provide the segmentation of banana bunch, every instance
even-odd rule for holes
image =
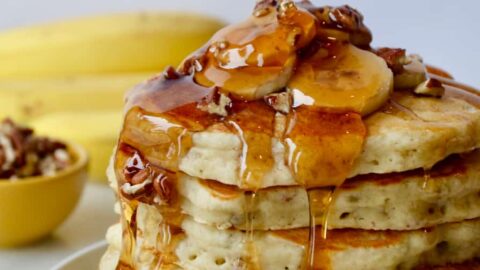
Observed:
[[[39,78],[65,76],[76,76],[86,74],[120,73],[143,72],[147,71],[158,72],[159,68],[177,63],[208,40],[211,35],[221,27],[222,23],[217,20],[202,16],[182,13],[145,12],[143,13],[129,13],[80,19],[65,22],[36,26],[13,30],[0,34],[0,78]]]
[[[208,40],[224,24],[218,20],[203,16],[184,13],[158,12],[137,12],[100,16],[10,30],[0,34],[0,118],[9,117],[32,126],[38,133],[83,144],[90,153],[92,179],[105,180],[105,170],[121,126],[122,116],[123,98],[126,91],[162,70],[166,65],[177,65],[189,54]]]

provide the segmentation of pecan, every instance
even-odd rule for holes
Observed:
[[[337,27],[340,27],[344,29],[348,29],[350,31],[354,31],[358,30],[362,27],[363,17],[358,11],[347,5],[346,5],[331,9],[330,16],[329,16],[332,21],[336,23]]]
[[[8,136],[12,144],[13,149],[15,153],[15,159],[14,163],[16,167],[20,167],[24,165],[25,165],[26,140],[22,135],[21,133],[14,129]]]
[[[264,98],[265,102],[271,107],[277,111],[282,113],[287,114],[289,113],[292,105],[292,99],[291,95],[287,92],[283,92],[281,93],[277,93],[271,94],[265,97]]]
[[[20,133],[22,137],[26,138],[33,134],[33,129],[15,124],[9,117],[2,122],[2,127],[5,133],[10,133],[15,130],[16,132]]]
[[[254,11],[253,15],[256,17],[261,17],[266,15],[269,14],[271,9],[277,6],[277,1],[275,0],[259,0],[261,1],[257,1],[257,3],[254,9]]]
[[[0,170],[6,171],[13,170],[14,168],[16,156],[14,147],[8,134],[1,134],[0,132],[0,146],[2,149],[5,158],[3,163],[1,168],[0,166]]]
[[[130,184],[137,185],[143,183],[146,179],[150,177],[151,173],[149,169],[147,168],[144,169],[139,171],[131,178]]]
[[[35,152],[38,156],[43,158],[44,157],[52,154],[58,149],[66,149],[66,145],[58,141],[53,140],[43,137],[38,137],[34,138],[28,138],[25,143],[25,151],[30,152]]]
[[[181,76],[172,66],[168,66],[164,71],[163,74],[164,78],[168,80],[175,80],[180,78]]]
[[[426,81],[420,84],[415,88],[414,93],[416,94],[430,96],[437,97],[441,97],[445,93],[445,89],[443,85],[439,80],[432,78],[428,78]]]
[[[232,106],[232,100],[226,95],[222,93],[221,94],[217,88],[214,92],[205,99],[200,102],[197,106],[200,110],[213,114],[225,117],[226,116],[228,116],[228,111]]]
[[[64,168],[69,165],[70,159],[64,143],[44,137],[35,137],[33,130],[16,124],[11,119],[5,119],[0,125],[1,148],[0,159],[0,178],[5,178],[6,174],[8,178],[17,177],[25,177],[41,175],[49,175],[53,174],[57,171]]]
[[[277,1],[275,0],[258,0],[255,7],[255,10],[262,9],[270,7],[276,7],[277,5]]]
[[[393,72],[394,74],[398,74],[404,71],[404,66],[408,61],[406,56],[406,52],[404,49],[394,48],[380,48],[374,51],[377,55],[385,60],[388,66]]]
[[[201,71],[206,64],[207,60],[206,55],[211,45],[209,42],[208,44],[204,46],[198,50],[191,56],[184,61],[181,65],[178,71],[180,75],[191,75]]]
[[[321,7],[315,7],[310,1],[301,1],[298,5],[310,11],[319,21],[320,28],[337,30],[348,34],[350,43],[363,48],[368,48],[372,40],[372,35],[369,29],[364,25],[363,21],[364,19],[362,14],[355,9],[347,5],[336,7],[327,6]]]
[[[425,66],[422,61],[423,61],[419,56],[415,55],[407,55],[404,66],[402,71],[394,76],[394,85],[396,89],[413,89],[428,79]]]

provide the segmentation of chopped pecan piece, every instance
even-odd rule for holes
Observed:
[[[175,80],[180,78],[181,74],[176,71],[172,66],[170,66],[166,68],[163,73],[164,78],[168,80]]]
[[[441,97],[445,93],[445,89],[442,83],[438,80],[433,78],[428,78],[425,82],[421,83],[416,87],[414,91],[416,94],[437,97]]]
[[[277,5],[277,1],[275,0],[259,0],[261,1],[257,1],[254,11],[253,15],[257,17],[261,17],[267,15],[270,11],[271,9],[276,7]]]
[[[364,19],[362,14],[355,9],[347,5],[336,7],[324,6],[326,7],[316,7],[309,1],[303,1],[298,4],[310,11],[319,21],[321,28],[326,29],[331,29],[346,33],[348,34],[348,38],[351,43],[362,48],[369,48],[372,40],[372,35],[370,31],[363,22]]]
[[[226,116],[228,115],[228,108],[230,108],[232,104],[232,100],[226,95],[222,93],[218,92],[218,89],[210,98],[198,104],[198,108],[203,111],[213,114],[225,117]]]
[[[292,98],[290,93],[286,92],[281,92],[283,93],[275,93],[264,97],[265,102],[271,107],[277,111],[282,113],[287,114],[289,113],[292,106]]]
[[[427,80],[427,75],[425,66],[422,59],[416,55],[409,55],[406,59],[406,63],[403,67],[402,72],[395,74],[394,81],[394,85],[396,89],[413,89],[423,82]]]
[[[130,181],[132,185],[136,185],[144,183],[149,177],[150,177],[151,173],[148,167],[136,173],[131,179],[131,181]]]
[[[405,49],[393,48],[380,48],[374,51],[377,55],[385,60],[388,66],[393,72],[394,74],[398,74],[404,71],[404,65],[408,63],[408,61],[406,55],[406,51]]]
[[[70,163],[70,156],[66,150],[67,146],[63,143],[58,141],[43,137],[35,137],[32,129],[20,126],[9,119],[5,119],[0,125],[0,179],[15,179],[34,176],[45,175],[51,175],[62,169],[66,168]]]

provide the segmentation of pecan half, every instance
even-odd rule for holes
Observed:
[[[280,93],[275,93],[264,97],[265,102],[271,107],[275,110],[282,113],[287,114],[289,113],[292,106],[292,97],[290,93],[286,92],[282,92]]]
[[[388,66],[393,72],[394,74],[398,74],[404,71],[404,66],[408,61],[406,55],[406,51],[405,49],[393,48],[380,48],[374,51],[377,55],[385,60]]]
[[[445,92],[445,88],[442,83],[438,80],[433,78],[428,78],[426,81],[420,84],[415,88],[414,93],[416,94],[430,96],[435,97],[439,97],[443,96]]]
[[[204,100],[197,105],[198,109],[209,113],[212,114],[218,115],[223,117],[228,116],[228,111],[232,106],[232,100],[226,95],[222,93],[221,94],[217,88],[212,94],[208,96],[208,98]]]
[[[303,1],[298,4],[309,11],[319,20],[320,29],[326,29],[337,30],[348,34],[350,43],[362,48],[369,48],[373,38],[370,30],[365,25],[363,15],[355,9],[347,5],[336,7],[327,6],[321,7],[316,7],[309,1]]]

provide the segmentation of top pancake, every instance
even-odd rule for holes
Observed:
[[[400,172],[420,168],[430,168],[437,162],[454,153],[461,153],[470,151],[480,146],[480,110],[472,104],[457,98],[446,96],[440,99],[436,98],[415,96],[407,92],[397,92],[392,95],[390,103],[382,110],[376,112],[365,120],[368,133],[361,155],[356,161],[349,177],[362,174]],[[207,179],[213,179],[226,184],[242,187],[239,170],[241,165],[242,145],[241,141],[237,135],[228,130],[212,127],[206,131],[195,133],[193,137],[193,145],[186,155],[180,160],[180,168],[183,172],[192,176]],[[262,187],[283,186],[297,185],[295,179],[285,161],[285,146],[274,138],[272,145],[272,150],[275,162],[272,170],[261,179]]]

